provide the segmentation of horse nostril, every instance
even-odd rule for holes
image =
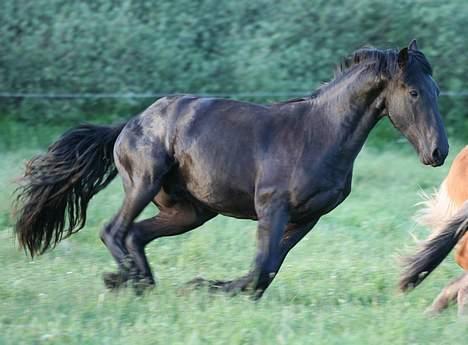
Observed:
[[[432,156],[433,160],[437,162],[441,160],[442,156],[441,151],[440,152],[439,148],[435,148],[432,154]]]

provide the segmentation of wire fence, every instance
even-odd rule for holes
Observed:
[[[157,98],[170,95],[183,94],[183,93],[162,92],[126,93],[40,93],[7,92],[0,92],[0,98],[23,99],[45,99],[56,100],[79,99],[142,99]],[[291,97],[304,96],[312,93],[309,91],[295,91],[279,92],[259,91],[257,92],[219,92],[209,93],[189,92],[186,94],[195,94],[201,96],[239,98],[262,98]],[[440,93],[440,96],[445,97],[450,97],[461,98],[468,97],[468,90],[463,90],[461,91],[445,91]]]
[[[172,95],[189,94],[195,94],[201,96],[224,97],[250,97],[254,98],[273,97],[296,96],[301,96],[310,94],[310,92],[291,91],[289,92],[217,92],[211,93],[201,92],[179,92],[181,93],[165,92],[123,93],[31,93],[9,92],[0,92],[0,98],[25,98],[48,99],[122,99],[155,98]]]

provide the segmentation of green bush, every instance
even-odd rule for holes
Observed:
[[[309,91],[332,78],[334,66],[345,56],[361,46],[370,44],[379,47],[400,47],[415,38],[434,66],[435,76],[444,92],[468,89],[464,79],[468,72],[465,31],[468,17],[468,2],[464,0],[446,2],[415,0],[356,0],[352,2],[333,0],[230,1],[208,0],[137,1],[97,0],[76,1],[54,0],[3,0],[0,15],[0,91],[36,93],[125,93],[163,92],[172,93],[232,93]],[[24,120],[74,121],[91,119],[102,115],[127,117],[152,103],[152,98],[120,99],[12,99],[0,98],[1,114]],[[468,131],[468,97],[445,97],[441,97],[441,110],[452,133],[462,135]],[[258,97],[250,99],[261,102],[277,100],[273,97]]]

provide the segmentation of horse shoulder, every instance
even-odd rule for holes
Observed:
[[[455,255],[455,259],[459,266],[463,268],[464,270],[468,270],[468,233],[466,234],[465,234],[461,241],[458,243],[457,248]]]
[[[456,204],[456,206],[461,206],[464,201],[468,200],[468,146],[466,146],[456,157],[453,162],[447,177],[447,189],[449,196]]]

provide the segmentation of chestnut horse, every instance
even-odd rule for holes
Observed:
[[[15,228],[20,244],[33,255],[42,253],[85,225],[87,205],[92,196],[101,190],[118,174],[122,178],[125,194],[122,206],[100,235],[118,264],[118,272],[105,274],[104,281],[109,288],[117,288],[130,280],[138,293],[156,284],[144,251],[145,245],[158,238],[178,235],[194,229],[220,214],[238,218],[258,220],[257,253],[251,270],[245,276],[229,281],[209,281],[200,279],[195,282],[225,292],[247,291],[255,298],[259,298],[274,279],[289,251],[311,230],[321,217],[337,207],[350,193],[354,162],[371,130],[380,119],[387,115],[395,127],[411,142],[424,165],[441,166],[448,153],[448,142],[437,104],[439,90],[432,76],[432,67],[413,40],[409,46],[400,50],[360,49],[348,59],[333,81],[323,86],[310,96],[271,105],[262,105],[223,99],[189,96],[174,96],[161,98],[141,114],[120,125],[114,126],[85,125],[69,130],[43,154],[30,161],[27,167],[23,186],[19,195],[19,216]],[[138,222],[133,221],[151,201],[161,211],[155,217]]]
[[[467,271],[448,285],[439,295],[428,310],[428,313],[437,313],[445,309],[450,301],[457,301],[459,314],[463,314],[468,305],[468,145],[455,158],[447,176],[442,183],[438,191],[424,201],[425,208],[419,211],[416,218],[418,222],[431,228],[433,232],[420,249],[420,251],[406,260],[407,267],[401,281],[401,286],[404,291],[408,287],[408,283],[418,283],[423,279],[437,266],[436,261],[442,261],[442,255],[434,244],[446,237],[446,242],[440,242],[441,247],[454,240],[460,238],[457,244],[455,254],[455,260],[461,268]],[[414,281],[420,274],[424,275],[418,281]],[[443,253],[447,252],[448,248],[444,248]]]

